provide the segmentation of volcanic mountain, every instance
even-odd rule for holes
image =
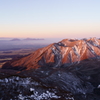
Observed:
[[[2,85],[0,85],[1,89],[1,91],[9,89],[11,90],[7,84],[11,85],[11,82],[15,82],[16,83],[12,83],[13,87],[17,87],[21,91],[21,95],[25,95],[26,98],[27,96],[26,91],[24,91],[27,86],[27,91],[29,95],[31,93],[29,92],[30,83],[33,87],[33,83],[28,81],[29,83],[26,87],[24,83],[22,78],[24,78],[31,77],[34,81],[38,82],[38,86],[36,88],[36,83],[33,90],[31,89],[35,94],[35,88],[39,93],[50,90],[46,96],[52,97],[50,95],[50,91],[57,91],[53,93],[55,94],[56,92],[58,98],[61,98],[58,100],[100,100],[100,39],[95,38],[85,39],[86,38],[78,40],[79,39],[65,39],[57,43],[50,44],[49,46],[39,49],[36,51],[22,58],[10,61],[4,64],[0,70],[0,78],[1,78],[0,82],[2,82]],[[15,76],[20,78],[20,79],[23,83],[18,83],[18,78],[16,80]],[[43,99],[45,97],[44,94],[42,99],[33,99],[34,100],[47,100],[47,99]],[[72,98],[66,93],[72,93],[73,97]],[[13,98],[15,99],[15,97],[19,97],[17,92]],[[11,94],[16,92],[10,91],[10,93],[7,97]],[[1,95],[5,94],[2,92],[0,92],[0,96]],[[22,87],[24,87],[25,86],[25,87],[22,92]],[[19,86],[21,84],[24,86]],[[17,84],[18,85],[13,85],[13,84]],[[53,96],[54,98],[57,96]],[[52,100],[53,99],[48,99],[50,100]],[[11,77],[14,76],[14,78]],[[12,80],[14,81],[10,81],[11,80]]]
[[[22,70],[26,69],[28,70],[32,69],[36,69],[40,67],[45,66],[45,67],[47,66],[51,67],[56,68],[64,67],[72,65],[77,64],[81,61],[85,60],[86,59],[95,59],[99,60],[100,58],[100,40],[95,38],[91,38],[89,39],[83,39],[79,40],[73,39],[65,39],[57,43],[54,43],[46,47],[40,49],[27,56],[23,58],[6,63],[3,67],[3,69],[11,69],[9,68],[14,69]]]

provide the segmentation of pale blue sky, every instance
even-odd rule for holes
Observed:
[[[66,37],[84,37],[84,35],[88,37],[96,36],[98,37],[100,33],[100,0],[0,0],[0,37],[43,37]]]

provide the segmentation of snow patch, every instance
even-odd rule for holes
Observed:
[[[31,89],[29,90],[34,92],[32,95],[28,96],[27,97],[22,95],[23,94],[19,94],[18,98],[21,100],[26,100],[26,98],[28,98],[36,100],[47,100],[51,98],[57,99],[61,97],[59,96],[58,96],[54,93],[47,91],[39,95],[40,94],[36,91],[34,90],[36,89],[30,88]]]
[[[100,88],[100,86],[99,84],[97,88]]]

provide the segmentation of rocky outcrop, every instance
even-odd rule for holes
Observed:
[[[10,79],[13,75],[14,76],[22,78],[26,78],[29,77],[36,82],[37,82],[41,85],[38,86],[42,87],[42,90],[39,88],[38,87],[38,92],[43,90],[44,89],[46,89],[45,94],[47,90],[51,89],[49,92],[52,90],[54,90],[56,91],[56,95],[60,98],[51,98],[50,100],[56,99],[65,100],[100,100],[100,54],[100,40],[95,38],[91,38],[89,39],[83,39],[79,40],[73,39],[66,39],[61,41],[57,43],[52,44],[46,47],[40,49],[27,56],[20,59],[10,61],[3,65],[2,69],[0,69],[0,77],[3,81],[6,78]],[[64,95],[67,93],[69,95]],[[45,98],[42,100],[46,100]]]

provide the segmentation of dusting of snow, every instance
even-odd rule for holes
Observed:
[[[72,97],[66,97],[66,100],[74,100],[74,98]]]
[[[58,96],[54,93],[47,91],[39,95],[40,94],[36,91],[34,90],[36,89],[30,88],[30,91],[33,91],[35,93],[29,96],[27,96],[27,98],[30,98],[36,100],[45,100],[43,99],[47,100],[51,98],[57,99],[61,97],[59,96]],[[21,100],[25,100],[26,99],[26,96],[24,96],[21,94],[19,94],[18,98]]]
[[[34,91],[34,88],[30,88],[30,91]]]
[[[98,88],[100,88],[100,85],[98,85]]]
[[[63,58],[65,56],[67,51],[68,51],[68,49],[67,47],[64,51],[64,52],[62,56]]]
[[[70,51],[68,57],[68,58],[71,64],[72,62],[72,51]]]
[[[79,52],[77,46],[75,46],[71,48],[73,49],[75,54],[76,54],[76,56],[80,57]]]
[[[52,98],[57,99],[62,97],[57,95],[56,96],[56,91],[54,90],[50,91],[52,90],[48,91],[50,90],[42,90],[44,91],[40,90],[40,91],[35,87],[41,86],[40,83],[33,81],[30,77],[24,78],[16,77],[15,76],[8,78],[0,79],[0,83],[6,86],[7,87],[11,86],[11,85],[11,84],[15,84],[16,85],[12,85],[12,87],[13,88],[15,88],[17,86],[21,87],[20,86],[25,88],[26,89],[32,93],[29,95],[23,95],[23,91],[22,93],[23,89],[21,92],[20,87],[19,89],[18,87],[19,94],[17,96],[18,100],[31,100],[29,99],[36,100],[48,100]],[[0,100],[3,100],[1,97]],[[9,99],[12,100],[12,99],[13,98]],[[15,97],[16,99],[16,96]]]
[[[87,42],[86,43],[93,51],[93,48],[91,44]]]
[[[60,77],[61,75],[59,72],[58,76]]]

